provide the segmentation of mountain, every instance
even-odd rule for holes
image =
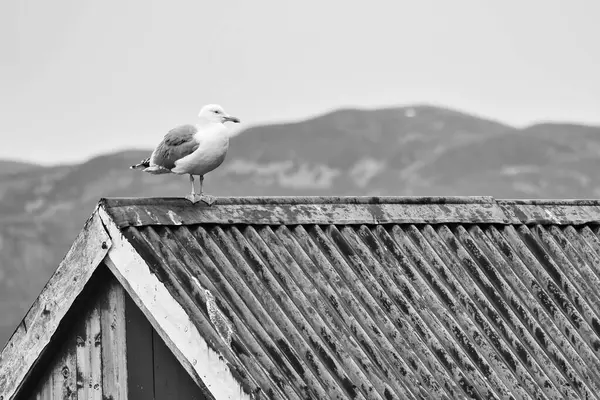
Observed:
[[[600,127],[546,123],[519,129],[497,122],[453,110],[424,105],[408,107],[367,110],[343,109],[301,122],[252,127],[232,138],[230,151],[224,164],[205,178],[205,191],[215,195],[489,195],[502,198],[600,198],[600,178],[596,172],[600,166]],[[99,156],[81,164],[46,167],[0,160],[0,345],[4,344],[66,252],[100,197],[183,196],[189,192],[189,182],[186,176],[154,176],[127,169],[131,165],[146,157],[150,149],[125,151]]]
[[[5,175],[23,172],[34,169],[41,168],[39,165],[31,163],[19,161],[9,160],[0,160],[0,175]]]

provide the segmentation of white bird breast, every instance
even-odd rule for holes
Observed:
[[[182,174],[203,175],[215,169],[221,165],[225,158],[229,145],[229,136],[227,132],[227,128],[221,123],[216,126],[200,130],[194,136],[196,140],[200,143],[199,147],[192,153],[175,162],[175,166],[171,171],[177,174]]]

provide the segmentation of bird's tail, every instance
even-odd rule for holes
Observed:
[[[154,165],[150,166],[150,157],[146,159],[137,164],[130,166],[130,169],[140,169],[144,171],[142,172],[146,172],[152,174],[167,174],[172,173],[171,170],[158,165]]]
[[[140,162],[140,163],[130,166],[130,169],[144,169],[149,167],[150,165],[150,157],[148,157]]]

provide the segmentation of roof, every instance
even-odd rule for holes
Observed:
[[[600,202],[592,200],[555,201],[497,200],[488,197],[448,198],[220,198],[212,208],[180,199],[103,199],[89,224],[104,231],[104,260],[194,379],[202,381],[220,399],[219,389],[235,383],[238,397],[374,399],[409,398],[600,398]],[[6,347],[18,339],[18,331]]]

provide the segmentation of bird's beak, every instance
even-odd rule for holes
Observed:
[[[240,123],[240,120],[236,117],[228,115],[224,117],[224,122],[228,121],[236,123]]]

